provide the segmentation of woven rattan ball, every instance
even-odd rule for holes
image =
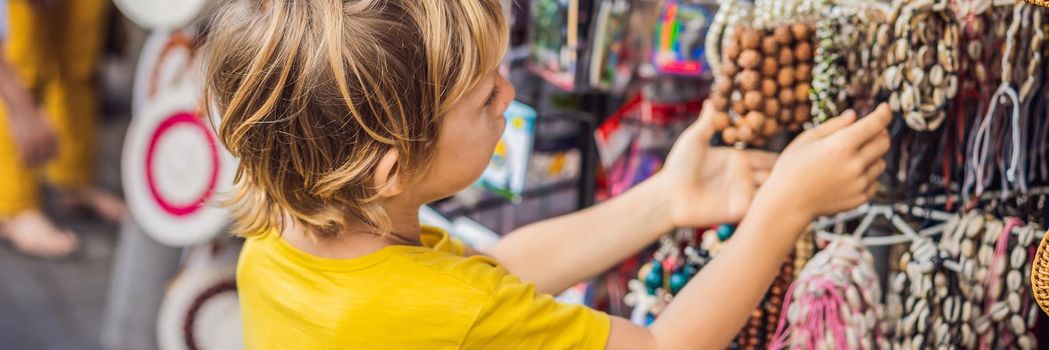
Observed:
[[[1049,314],[1049,233],[1047,233],[1042,240],[1032,263],[1031,282],[1034,296],[1036,301],[1043,311]]]
[[[1047,8],[1049,8],[1049,1],[1045,0],[1024,0],[1028,3]]]

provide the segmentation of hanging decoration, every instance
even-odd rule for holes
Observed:
[[[155,34],[149,39],[140,63],[133,94],[136,103],[122,154],[122,180],[129,211],[146,233],[161,243],[173,246],[184,246],[206,242],[223,232],[230,219],[229,210],[216,205],[218,197],[232,187],[237,162],[220,143],[212,123],[217,120],[203,115],[202,73],[194,43],[190,36],[192,30]]]
[[[959,39],[959,27],[953,11],[945,0],[909,0],[895,4],[887,26],[891,23],[892,41],[886,56],[888,66],[884,73],[884,85],[890,92],[889,104],[893,111],[902,114],[908,126],[914,130],[927,131],[938,129],[945,119],[948,101],[956,96],[958,91]]]
[[[880,302],[881,294],[877,274],[873,267],[873,258],[859,240],[845,238],[832,242],[822,251],[814,256],[787,292],[784,302],[787,312],[781,315],[771,349],[794,348],[813,349],[817,348],[838,349],[886,349],[888,344],[882,329],[883,310]]]
[[[811,120],[811,107],[809,99],[812,86],[814,25],[806,21],[791,23],[773,20],[767,15],[779,9],[800,7],[771,2],[758,2],[753,10],[756,25],[736,24],[726,38],[728,42],[718,49],[707,49],[721,54],[710,98],[714,107],[720,112],[715,115],[715,125],[723,142],[730,144],[752,145],[758,147],[764,147],[769,139],[783,130],[800,131],[803,124]],[[707,44],[720,45],[719,40],[708,38]],[[725,13],[721,18],[731,16]],[[734,9],[730,6],[723,11]]]
[[[648,325],[673,301],[673,297],[726,245],[730,243],[735,230],[734,225],[721,225],[704,232],[699,237],[693,230],[679,230],[660,239],[658,248],[651,260],[640,268],[637,277],[629,282],[630,291],[626,299],[627,305],[634,308],[630,318],[635,324]],[[767,349],[773,342],[777,323],[784,309],[784,297],[795,277],[796,257],[792,255],[785,259],[777,275],[759,305],[752,313],[747,323],[733,342],[735,348],[746,349]],[[812,252],[815,248],[811,246],[811,233],[808,240],[802,239],[797,242],[800,251]]]
[[[886,2],[756,0],[752,1],[722,0],[706,37],[705,57],[714,75],[708,98],[716,110],[717,141],[740,147],[775,148],[789,133],[823,123],[852,108],[861,116],[885,102],[897,117],[890,129],[893,143],[877,200],[854,211],[814,222],[812,235],[802,237],[763,301],[738,334],[732,348],[894,348],[1037,349],[1038,306],[1049,304],[1049,277],[1034,244],[1044,236],[1042,225],[1049,216],[1049,102],[1049,71],[1044,64],[1048,10],[1023,3],[979,0],[897,0]],[[635,323],[651,323],[672,300],[682,278],[698,272],[732,237],[727,225],[693,237],[679,232],[666,238],[630,287]],[[888,277],[873,268],[875,259],[889,262]],[[871,255],[870,246],[888,246],[890,252]]]
[[[242,330],[239,301],[235,277],[236,261],[240,250],[238,245],[229,240],[216,240],[207,244],[193,247],[187,250],[182,270],[169,284],[157,314],[156,326],[157,344],[161,350],[231,349],[243,348]]]
[[[223,3],[222,1],[211,2],[204,0],[114,0],[121,12],[138,25],[144,28],[156,30],[172,30],[189,25],[195,20],[207,15],[214,6]]]
[[[885,9],[878,3],[858,4],[836,4],[828,1],[824,3],[820,19],[816,25],[816,49],[810,97],[813,107],[812,113],[814,123],[819,124],[844,112],[846,107],[858,110],[871,108],[871,101],[878,91],[876,83],[878,69],[874,66],[879,62],[881,51],[869,43],[877,42],[878,25],[885,22]]]
[[[1036,224],[1028,225],[1015,218],[1001,221],[976,212],[951,221],[937,245],[925,238],[912,243],[910,251],[901,256],[900,271],[893,279],[892,292],[888,297],[889,318],[897,325],[893,331],[895,345],[913,349],[934,347],[963,348],[1006,348],[1035,349],[1037,342],[1034,331],[1038,314],[1021,273],[1030,267],[1030,245],[1042,229]]]

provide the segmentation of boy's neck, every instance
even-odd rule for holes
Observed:
[[[420,238],[421,230],[418,218],[419,205],[398,205],[391,203],[384,203],[384,208],[392,225],[392,232],[382,237],[363,223],[348,222],[345,229],[337,238],[320,241],[309,238],[302,229],[297,227],[289,227],[282,230],[281,236],[285,241],[301,251],[323,258],[336,259],[349,259],[367,255],[391,245],[420,245]]]

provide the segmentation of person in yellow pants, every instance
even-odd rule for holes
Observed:
[[[109,6],[108,0],[6,0],[6,30],[3,40],[4,54],[0,64],[0,134],[0,236],[12,242],[15,247],[28,254],[45,257],[65,256],[78,248],[77,237],[67,230],[60,229],[41,211],[40,186],[43,181],[54,187],[59,202],[57,207],[67,209],[88,209],[108,220],[120,220],[126,211],[122,202],[111,194],[93,187],[98,99],[95,76],[103,43]]]

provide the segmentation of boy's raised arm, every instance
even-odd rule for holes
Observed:
[[[802,136],[789,147],[765,186],[758,195],[732,240],[711,263],[704,267],[677,296],[650,328],[642,328],[622,319],[613,319],[608,349],[723,349],[730,343],[758,303],[798,236],[815,216],[830,214],[861,205],[871,198],[877,190],[877,177],[886,169],[882,156],[890,147],[886,128],[892,114],[883,106],[863,120],[853,124],[854,114],[840,117]]]
[[[743,151],[725,147],[710,147],[709,142],[715,130],[713,123],[713,108],[704,108],[704,115],[680,136],[660,172],[622,195],[585,210],[524,227],[510,234],[488,253],[525,281],[534,282],[540,292],[557,293],[579,282],[593,277],[632,255],[675,227],[700,227],[740,221],[759,187],[776,161],[776,155],[767,152]]]

